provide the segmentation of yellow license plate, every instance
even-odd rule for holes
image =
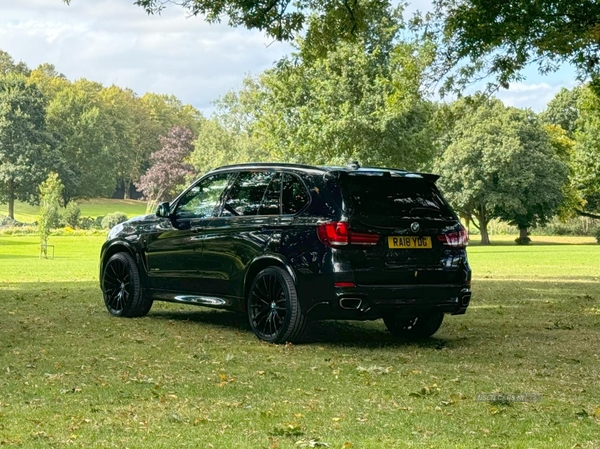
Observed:
[[[405,236],[389,236],[388,241],[389,248],[394,249],[431,249],[432,247],[431,237]]]

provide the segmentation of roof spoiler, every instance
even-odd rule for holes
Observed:
[[[356,170],[345,170],[347,169],[333,170],[325,173],[324,177],[329,177],[338,178],[350,176],[372,176],[393,177],[397,177],[418,179],[422,179],[429,182],[434,183],[441,177],[436,174],[427,173],[411,172],[403,170],[390,168],[374,168],[364,167]]]

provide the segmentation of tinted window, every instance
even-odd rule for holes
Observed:
[[[237,177],[232,186],[225,202],[222,214],[224,216],[232,216],[256,215],[260,207],[263,197],[273,175],[273,172],[242,172]]]
[[[453,214],[448,205],[443,199],[434,185],[426,181],[418,179],[394,178],[367,176],[351,176],[342,181],[342,193],[346,202],[354,213],[362,216],[383,215],[395,217],[408,217],[453,218]]]
[[[215,209],[223,191],[228,184],[230,174],[217,174],[204,179],[190,189],[181,199],[178,203],[175,213],[177,218],[202,218],[214,215]]]
[[[276,174],[269,184],[269,186],[265,192],[258,214],[261,215],[278,215],[281,213],[280,208],[281,182],[281,174]]]
[[[284,174],[283,177],[282,204],[282,212],[284,215],[291,214],[295,214],[301,210],[309,201],[309,195],[303,184],[297,176],[289,174]]]

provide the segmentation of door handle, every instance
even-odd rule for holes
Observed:
[[[205,229],[202,227],[192,227],[191,229],[190,227],[190,232],[195,233],[200,233]]]

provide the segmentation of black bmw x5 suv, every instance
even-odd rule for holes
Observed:
[[[278,343],[298,341],[309,319],[382,320],[393,335],[405,338],[426,338],[438,331],[445,314],[464,314],[470,302],[471,273],[466,252],[468,238],[465,230],[435,185],[438,176],[387,168],[323,167],[286,164],[244,164],[219,168],[201,177],[171,203],[162,203],[155,214],[135,218],[113,228],[101,250],[100,281],[106,307],[114,316],[137,317],[148,313],[154,300],[160,300],[247,312],[251,328],[261,340]]]

